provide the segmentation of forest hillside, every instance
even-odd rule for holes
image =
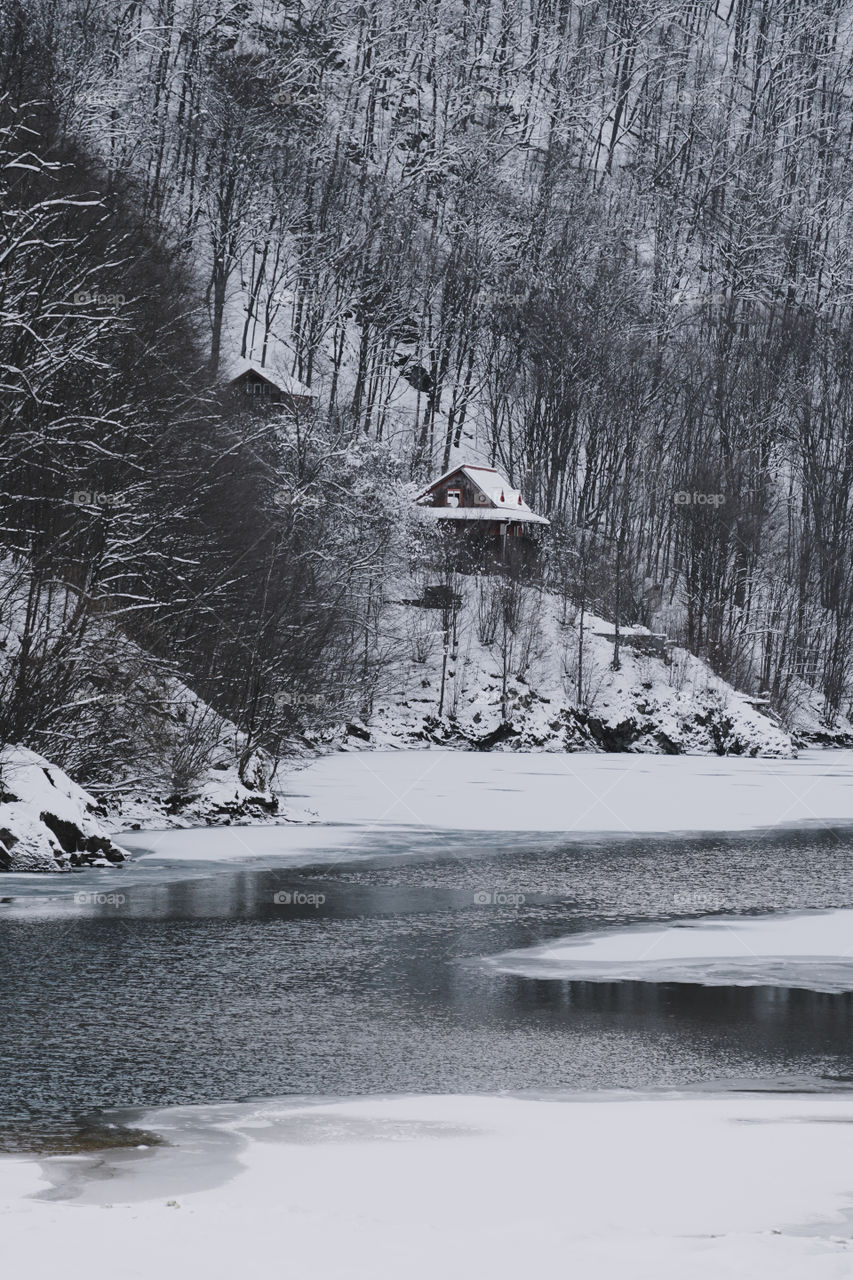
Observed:
[[[284,3],[277,0],[0,0],[0,376],[2,387],[0,743],[24,744],[92,786],[126,774],[133,717],[115,709],[151,703],[140,691],[177,681],[239,735],[238,768],[347,721],[366,724],[387,698],[389,655],[417,643],[418,617],[401,622],[398,582],[442,562],[412,506],[418,489],[457,460],[497,465],[551,523],[529,591],[552,593],[555,608],[662,635],[789,730],[831,740],[847,733],[853,631],[853,364],[851,193],[853,6],[847,1],[550,0]],[[228,393],[228,380],[248,361],[287,383],[298,399],[263,414]],[[581,678],[571,704],[592,719]]]

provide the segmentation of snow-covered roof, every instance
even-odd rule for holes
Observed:
[[[494,468],[466,464],[453,468],[436,479],[416,496],[415,502],[429,511],[437,518],[456,520],[499,520],[546,525],[551,524],[546,518],[536,514],[522,498],[519,490],[513,488],[502,474]],[[443,482],[461,473],[486,497],[490,504],[489,508],[467,507],[430,507],[426,500],[435,488]]]
[[[317,393],[289,374],[270,364],[262,365],[256,361],[242,357],[233,359],[228,365],[225,375],[226,381],[231,382],[251,372],[265,379],[278,388],[282,393],[298,397],[316,398]]]

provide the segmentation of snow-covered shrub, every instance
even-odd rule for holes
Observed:
[[[170,725],[166,735],[167,744],[163,757],[163,764],[172,792],[179,795],[187,793],[199,784],[207,773],[221,740],[223,726],[221,717],[210,707],[196,699],[188,699],[174,710],[174,720],[178,723]]]

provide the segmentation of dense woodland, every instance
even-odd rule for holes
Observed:
[[[3,577],[0,622],[20,639],[2,673],[0,736],[40,748],[87,777],[103,771],[140,728],[135,665],[142,654],[184,679],[256,741],[274,748],[323,693],[336,708],[364,708],[401,640],[383,627],[383,605],[401,569],[423,552],[410,513],[412,487],[467,456],[498,464],[553,523],[543,579],[575,606],[669,632],[742,689],[766,693],[784,715],[811,685],[830,724],[849,707],[853,611],[853,4],[848,0],[344,0],[0,0],[0,341]],[[230,358],[242,355],[280,368],[318,392],[319,409],[297,416],[241,413],[220,389]]]

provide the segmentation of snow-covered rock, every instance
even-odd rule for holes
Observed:
[[[266,753],[256,749],[250,752],[239,764],[239,775],[241,783],[250,791],[256,793],[263,793],[268,792],[272,769],[272,763]]]
[[[100,820],[102,813],[96,801],[61,770],[36,753],[21,746],[9,746],[0,753],[0,871],[61,871],[84,865],[111,865],[124,861],[129,855],[113,842]]]

